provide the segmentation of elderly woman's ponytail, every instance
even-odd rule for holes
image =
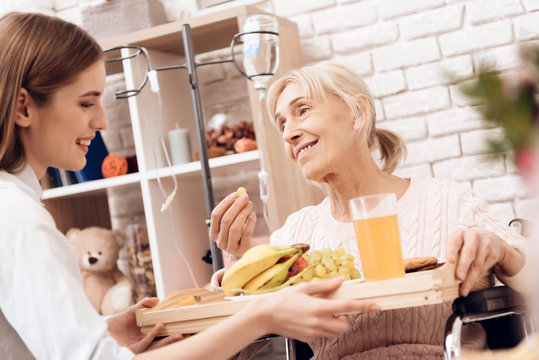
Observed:
[[[382,165],[382,170],[387,173],[392,173],[401,161],[404,161],[407,152],[405,144],[401,137],[389,130],[376,128],[375,131],[375,135],[377,139]]]

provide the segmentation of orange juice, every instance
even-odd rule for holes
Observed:
[[[402,277],[404,276],[404,270],[397,215],[391,215],[387,216],[377,217],[359,220],[353,220],[364,276],[366,281],[374,281]]]

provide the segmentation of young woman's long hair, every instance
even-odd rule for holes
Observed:
[[[99,60],[104,59],[103,51],[97,42],[86,32],[77,26],[58,18],[41,14],[29,13],[9,13],[0,19],[0,170],[15,172],[21,167],[25,160],[24,150],[18,134],[14,113],[21,88],[26,89],[34,101],[39,105],[48,105],[55,90],[71,81],[82,71]]]

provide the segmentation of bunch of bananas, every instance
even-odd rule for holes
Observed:
[[[306,260],[301,259],[304,252],[308,250],[309,246],[305,244],[297,244],[290,246],[278,246],[267,244],[262,244],[254,247],[250,249],[236,262],[225,272],[222,281],[222,288],[226,295],[231,296],[243,294],[260,294],[275,291],[295,283],[301,280],[303,274],[311,269]],[[303,263],[301,269],[297,270],[297,262]]]

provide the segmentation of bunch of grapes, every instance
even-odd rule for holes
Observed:
[[[327,279],[342,276],[346,280],[352,280],[361,278],[361,273],[354,267],[354,256],[347,253],[345,249],[341,247],[339,247],[334,250],[327,248],[321,251],[317,250],[313,250],[308,254],[304,255],[311,267],[302,277],[304,281],[317,281],[323,279]]]

